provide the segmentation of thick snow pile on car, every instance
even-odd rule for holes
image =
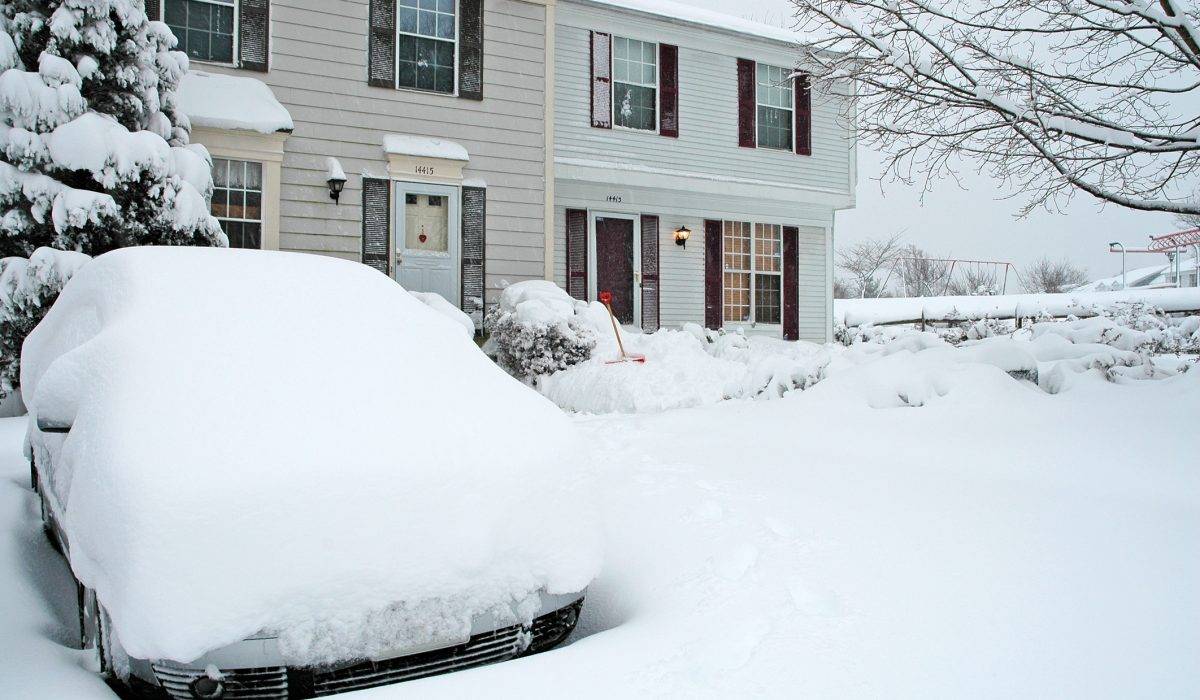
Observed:
[[[539,590],[560,594],[582,590],[599,570],[597,537],[571,465],[579,462],[573,427],[559,409],[493,366],[455,322],[413,298],[388,278],[360,265],[317,256],[217,249],[135,248],[101,255],[78,272],[25,345],[21,387],[32,418],[72,426],[66,437],[30,430],[32,452],[53,464],[51,483],[44,485],[69,539],[73,572],[108,608],[119,642],[131,656],[189,661],[207,650],[264,630],[275,632],[287,657],[299,664],[364,656],[464,633],[474,615],[533,607]]]

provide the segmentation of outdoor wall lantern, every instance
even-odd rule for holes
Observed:
[[[686,247],[686,243],[690,236],[691,232],[686,226],[682,226],[674,231],[674,236],[676,244],[680,246]]]
[[[327,171],[328,169],[327,182],[331,199],[338,203],[346,182],[346,177],[343,169],[340,163],[336,158],[331,157],[327,159]]]

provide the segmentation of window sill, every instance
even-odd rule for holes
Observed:
[[[459,98],[457,88],[452,92],[444,92],[435,90],[401,86],[395,86],[390,88],[385,87],[382,89],[390,89],[397,92],[425,95],[441,96],[451,98]]]
[[[197,64],[201,66],[210,66],[234,69],[239,69],[242,67],[236,62],[223,62],[210,60],[194,59],[189,56],[189,64]]]
[[[657,128],[653,129],[642,129],[618,125],[614,122],[611,130],[646,135],[659,136],[661,131]]]

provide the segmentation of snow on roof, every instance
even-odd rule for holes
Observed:
[[[735,33],[749,35],[793,44],[801,42],[804,36],[794,30],[770,25],[670,0],[582,0],[594,4],[605,5],[647,13],[674,20],[698,24]]]
[[[554,405],[503,372],[477,348],[464,327],[413,297],[388,277],[357,263],[306,254],[191,247],[136,247],[109,252],[83,265],[23,346],[21,389],[32,416],[72,425],[65,439],[31,429],[30,441],[51,472],[46,493],[62,517],[76,575],[104,601],[123,646],[136,657],[190,661],[206,651],[262,630],[278,633],[281,652],[301,665],[359,657],[460,635],[478,614],[536,601],[538,590],[565,594],[583,589],[599,568],[598,538],[576,486],[582,450],[570,421]]]
[[[412,156],[464,161],[469,161],[469,155],[466,148],[455,142],[429,137],[410,135],[389,134],[384,137],[384,149],[387,154]]]
[[[1127,270],[1125,276],[1126,284],[1131,288],[1147,287],[1162,284],[1174,284],[1167,278],[1173,273],[1175,268],[1174,264],[1168,261],[1164,261],[1159,264]],[[1093,281],[1077,287],[1073,291],[1077,292],[1106,291],[1120,289],[1122,278],[1121,274]],[[1184,274],[1194,271],[1196,262],[1194,255],[1187,255],[1180,260],[1180,271]]]
[[[254,78],[190,71],[181,79],[177,94],[180,108],[189,118],[193,126],[231,130],[243,130],[271,133],[279,131],[290,131],[295,127],[290,114],[279,102],[266,84]]]

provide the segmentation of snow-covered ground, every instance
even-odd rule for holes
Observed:
[[[605,516],[606,557],[572,644],[540,656],[361,693],[362,698],[508,696],[657,697],[1194,697],[1200,694],[1200,556],[1200,473],[1194,435],[1200,408],[1200,370],[1156,381],[1114,383],[1099,370],[1085,371],[1053,396],[982,362],[922,363],[904,350],[841,368],[814,386],[773,401],[738,400],[652,414],[624,414],[574,419],[598,456],[583,466],[595,477],[594,499]],[[0,698],[102,698],[109,691],[91,675],[82,653],[64,649],[74,614],[66,571],[40,534],[26,465],[20,454],[21,419],[0,421],[0,528],[0,587],[6,624],[0,627]],[[879,409],[881,395],[919,392],[924,400]]]

